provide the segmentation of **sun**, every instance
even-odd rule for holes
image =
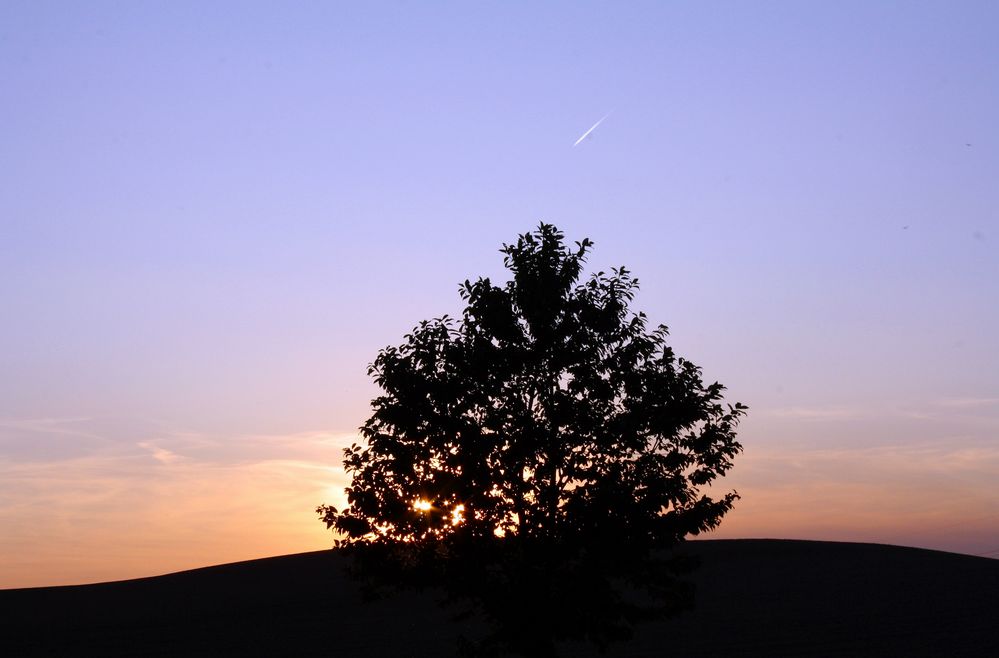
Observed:
[[[451,525],[459,525],[465,521],[464,513],[466,508],[464,504],[458,503],[451,508]],[[428,512],[434,509],[433,504],[425,499],[417,499],[413,504],[413,509],[419,512]]]

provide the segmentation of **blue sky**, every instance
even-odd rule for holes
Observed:
[[[8,2],[0,12],[0,294],[0,477],[1,521],[15,530],[0,540],[0,553],[24,561],[19,571],[37,573],[69,558],[55,546],[69,536],[91,531],[94,560],[58,571],[66,582],[107,576],[98,554],[113,542],[130,575],[329,544],[311,510],[337,481],[338,447],[364,421],[374,389],[365,366],[419,320],[460,310],[457,283],[475,275],[504,276],[498,248],[543,220],[594,242],[593,269],[626,264],[643,283],[634,307],[672,328],[673,346],[752,408],[741,435],[747,450],[730,479],[744,499],[720,532],[889,541],[980,553],[998,548],[999,499],[987,483],[999,475],[999,133],[999,46],[995,3],[368,3]],[[220,496],[190,482],[245,482],[247,519],[205,544],[190,538],[150,558],[149,535],[186,537],[228,510]],[[128,531],[127,515],[187,495],[186,513],[141,530]],[[258,492],[249,473],[261,468],[282,475]],[[848,519],[860,500],[875,501],[868,521]],[[39,506],[63,520],[54,529],[38,523]],[[612,114],[578,147],[572,142],[608,111]],[[262,540],[261,518],[280,527]],[[966,518],[967,537],[945,527]],[[0,585],[26,582],[0,571]],[[163,483],[155,492],[123,484]],[[816,504],[838,520],[816,519]],[[122,495],[139,507],[118,509]]]

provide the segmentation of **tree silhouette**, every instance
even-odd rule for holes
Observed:
[[[747,407],[722,404],[720,384],[703,385],[700,369],[667,347],[665,325],[648,331],[646,315],[628,311],[639,282],[623,267],[593,274],[580,284],[582,267],[593,244],[587,238],[569,248],[558,228],[544,223],[500,250],[513,279],[500,287],[483,278],[459,286],[466,307],[460,320],[444,317],[420,323],[400,346],[383,348],[368,370],[384,393],[373,401],[373,414],[360,430],[365,443],[345,449],[345,471],[352,476],[346,510],[319,506],[321,519],[342,537],[335,545],[356,555],[360,571],[414,586],[442,586],[450,597],[491,622],[491,633],[472,647],[481,653],[502,649],[529,655],[552,655],[557,640],[588,639],[600,645],[628,637],[633,623],[674,613],[691,603],[691,588],[678,577],[689,566],[669,550],[687,537],[714,528],[738,496],[734,491],[713,499],[701,491],[729,469],[740,448],[734,430]]]

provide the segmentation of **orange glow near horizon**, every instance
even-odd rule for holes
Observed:
[[[176,454],[167,459],[138,454],[82,458],[54,463],[11,464],[0,459],[0,588],[79,584],[142,577],[230,562],[330,548],[334,539],[313,511],[321,502],[344,508],[346,479],[339,465],[343,445],[355,439],[313,433],[280,437],[248,437],[242,446],[248,456],[238,463],[219,463]],[[286,453],[295,458],[274,458],[265,453]],[[249,458],[254,449],[263,456]]]
[[[311,434],[254,440],[278,447],[260,453],[291,453],[296,459],[259,458],[225,465],[151,447],[147,456],[89,457],[57,464],[0,464],[0,567],[0,588],[75,584],[141,577],[228,562],[329,548],[334,538],[312,511],[320,502],[344,507],[343,488],[348,482],[338,465],[341,448],[356,438]],[[749,446],[730,475],[714,484],[714,493],[736,489],[742,496],[717,530],[700,538],[766,537],[892,543],[978,554],[999,550],[999,496],[993,484],[999,471],[999,447],[950,450],[925,446],[852,450],[771,450]],[[466,508],[460,503],[451,509],[451,523],[461,523]],[[416,509],[431,509],[428,501],[417,501]]]

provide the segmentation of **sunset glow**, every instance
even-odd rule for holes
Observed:
[[[346,506],[343,449],[357,442],[379,389],[366,369],[381,348],[397,344],[421,320],[462,313],[458,283],[484,275],[500,286],[507,275],[498,247],[546,220],[572,240],[594,240],[589,272],[626,265],[642,283],[632,307],[669,328],[668,344],[750,410],[738,433],[745,450],[709,493],[737,490],[741,497],[711,537],[769,537],[895,543],[999,558],[999,133],[998,3],[707,3],[381,4],[111,3],[0,3],[0,164],[6,191],[0,203],[0,588],[68,584],[132,578],[244,559],[330,548],[335,538],[313,511],[320,505]],[[411,508],[438,532],[485,515],[472,496],[427,485]]]

